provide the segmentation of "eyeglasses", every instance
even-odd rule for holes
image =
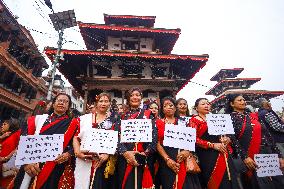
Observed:
[[[55,102],[59,103],[68,104],[69,102],[69,100],[59,99],[58,98]]]

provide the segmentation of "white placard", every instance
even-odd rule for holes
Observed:
[[[53,135],[35,135],[21,136],[20,139],[15,162],[16,165],[22,165],[26,164],[42,162],[51,161],[55,160],[63,151],[63,147],[64,135],[62,134],[55,134]]]
[[[195,128],[187,127],[181,127],[177,125],[170,124],[166,124],[165,127],[163,145],[166,146],[173,147],[175,148],[187,150],[191,151],[195,151],[196,135],[196,130]]]
[[[152,120],[150,119],[131,119],[127,120],[121,120],[121,142],[126,143],[145,142],[152,142]]]
[[[282,171],[280,170],[280,166],[278,154],[255,154],[254,157],[254,159],[257,165],[258,165],[257,174],[258,177],[275,176],[279,175],[283,175]]]
[[[117,148],[118,138],[118,133],[117,131],[101,129],[96,129],[95,128],[88,130],[89,131],[84,134],[81,144],[81,150],[86,150],[92,152],[98,153],[115,154],[116,148]]]
[[[232,117],[228,114],[208,114],[207,116],[206,114],[206,118],[208,129],[209,136],[210,135],[218,135],[233,134],[235,133],[234,130],[231,118]]]

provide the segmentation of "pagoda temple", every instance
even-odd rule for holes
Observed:
[[[48,68],[48,65],[42,55],[38,50],[36,45],[31,35],[27,29],[18,23],[16,19],[4,3],[0,0],[0,74],[0,121],[3,119],[7,119],[11,117],[18,118],[23,118],[33,110],[39,99],[47,95],[47,88],[45,85],[45,81],[41,79],[41,77],[43,70]]]
[[[103,91],[109,92],[118,103],[125,104],[125,93],[132,87],[138,87],[142,89],[144,98],[157,98],[161,99],[166,96],[173,96],[187,84],[206,63],[209,57],[207,54],[201,55],[182,55],[170,54],[181,32],[181,29],[174,29],[154,28],[155,16],[110,15],[104,14],[104,18],[105,24],[84,23],[78,22],[79,28],[85,43],[87,50],[61,50],[64,56],[64,60],[60,60],[59,70],[73,86],[84,98],[85,104],[90,103],[94,100],[95,96]],[[52,60],[58,49],[46,47],[45,52],[50,59]]]
[[[261,78],[237,78],[237,76],[245,69],[243,68],[235,68],[231,69],[222,69],[209,80],[213,81],[217,81],[218,83],[211,89],[207,92],[204,94],[209,95],[213,95],[216,97],[211,103],[212,112],[215,113],[222,112],[224,109],[226,102],[226,95],[229,94],[233,93],[242,94],[246,100],[248,105],[254,106],[254,101],[261,97],[263,97],[267,99],[270,99],[281,95],[284,94],[284,91],[277,91],[255,90],[251,90],[249,89],[252,85],[261,80]]]

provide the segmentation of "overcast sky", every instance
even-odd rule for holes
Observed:
[[[190,55],[194,55],[209,54],[209,60],[206,65],[191,81],[201,84],[189,83],[177,96],[187,98],[191,106],[197,98],[204,97],[207,91],[217,83],[209,81],[213,75],[223,68],[230,68],[243,67],[245,70],[238,77],[259,77],[263,78],[250,89],[278,90],[284,90],[284,64],[283,60],[284,48],[284,0],[177,0],[173,1],[159,0],[145,0],[141,1],[127,0],[51,0],[56,13],[74,8],[77,20],[82,22],[104,24],[103,14],[115,14],[147,16],[156,16],[155,27],[172,29],[177,28],[181,28],[181,34],[172,52],[173,54]],[[44,46],[56,47],[58,36],[54,30],[48,16],[50,10],[44,4],[44,0],[3,0],[7,5],[13,14],[19,17],[18,22],[30,29],[35,41],[39,45],[39,49],[42,53]],[[78,26],[73,28],[65,30],[64,38],[68,41],[72,41],[75,43],[67,42],[62,47],[66,49],[81,49],[86,48],[79,32]],[[284,105],[284,97],[281,96],[271,101],[275,110],[280,110]],[[215,98],[212,96],[206,96],[211,100]]]

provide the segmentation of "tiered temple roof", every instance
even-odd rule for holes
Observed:
[[[124,94],[130,88],[135,86],[140,87],[143,91],[144,96],[155,94],[155,98],[163,98],[164,96],[173,95],[183,88],[207,62],[209,57],[207,54],[199,55],[182,55],[170,54],[181,32],[180,28],[174,29],[154,28],[155,16],[114,15],[110,15],[104,14],[105,24],[84,23],[78,22],[82,37],[88,50],[61,50],[64,55],[64,60],[60,60],[60,64],[59,69],[78,92],[88,101],[95,95],[102,91],[112,91],[113,97],[122,98],[122,103],[124,103]],[[57,49],[48,47],[44,51],[51,60],[55,54]]]
[[[135,62],[142,67],[145,62],[151,62],[158,65],[158,64],[167,63],[171,64],[172,75],[167,76],[167,78],[160,78],[156,77],[154,81],[153,78],[148,79],[141,77],[136,79],[139,84],[141,81],[145,84],[155,84],[159,81],[162,85],[173,86],[177,85],[178,91],[182,89],[195,75],[199,70],[203,68],[208,60],[209,56],[207,55],[195,56],[197,55],[176,55],[172,54],[168,55],[150,54],[117,53],[113,52],[100,52],[96,51],[84,50],[61,50],[64,55],[64,61],[62,61],[59,67],[60,71],[77,91],[82,95],[84,94],[82,87],[84,83],[85,79],[92,80],[97,84],[100,82],[105,85],[107,81],[108,82],[112,83],[118,80],[120,81],[120,84],[128,84],[130,85],[135,83],[135,79],[133,78],[126,77],[119,79],[111,79],[112,74],[109,66],[102,65],[101,60],[106,60],[109,62],[115,62],[118,64],[121,62],[131,62],[131,64]],[[95,63],[101,67],[102,75],[107,75],[108,77],[104,78],[100,78],[96,79],[91,76],[87,77],[84,71],[87,70],[88,65],[93,64],[91,63]],[[45,52],[50,59],[56,54],[57,49],[49,47],[45,49]],[[156,72],[163,71],[161,70],[155,69]],[[129,67],[129,64],[125,64],[125,66]],[[152,66],[153,70],[156,67]],[[117,86],[118,90],[121,87]]]
[[[143,27],[139,26],[119,25],[112,25],[100,24],[86,23],[78,22],[79,27],[86,46],[88,50],[101,50],[105,46],[107,45],[108,38],[105,36],[113,36],[121,38],[124,36],[136,38],[153,38],[160,43],[155,43],[155,49],[164,54],[169,54],[172,50],[182,30],[178,29],[150,28]]]
[[[225,107],[226,103],[226,95],[231,94],[239,94],[243,95],[249,105],[255,106],[254,101],[262,97],[268,99],[268,100],[284,94],[284,91],[276,91],[258,90],[231,90],[225,92],[217,98],[212,101],[211,102],[211,108],[213,112],[218,112],[223,108]]]
[[[234,78],[238,76],[244,69],[245,68],[234,68],[230,69],[222,69],[209,80],[214,81],[219,81],[225,78]]]
[[[145,16],[127,15],[112,15],[104,14],[104,20],[106,25],[114,24],[117,25],[121,25],[138,26],[153,27],[155,22],[156,17],[154,16]]]
[[[218,96],[225,91],[231,89],[247,89],[251,87],[251,85],[252,85],[261,80],[261,78],[237,78],[235,79],[225,79],[221,80],[211,89],[207,92],[204,94],[209,95],[211,95]]]
[[[249,90],[250,87],[257,82],[261,80],[261,78],[236,78],[238,74],[239,74],[245,69],[243,68],[235,68],[231,69],[222,69],[215,75],[211,78],[211,81],[218,81],[218,83],[211,89],[207,92],[206,91],[206,95],[213,95],[217,97],[211,102],[211,107],[213,112],[218,112],[223,109],[226,103],[226,95],[231,94],[242,94],[246,100],[248,104],[254,106],[254,101],[261,97],[263,97],[267,99],[270,99],[281,95],[284,94],[284,91],[278,91],[256,90]]]

